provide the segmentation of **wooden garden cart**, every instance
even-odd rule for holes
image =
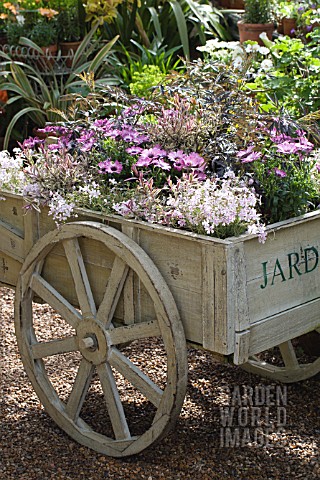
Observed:
[[[320,324],[320,277],[319,273],[320,213],[316,212],[271,226],[266,244],[260,244],[256,236],[248,235],[221,240],[164,227],[83,210],[78,210],[78,218],[58,229],[45,210],[40,214],[35,211],[24,212],[22,196],[0,192],[6,200],[0,202],[0,285],[16,288],[15,303],[15,321],[16,335],[23,364],[36,392],[48,413],[58,425],[77,441],[104,454],[120,457],[138,453],[165,435],[179,414],[185,395],[187,380],[187,343],[203,348],[222,358],[227,358],[253,372],[286,382],[300,381],[320,371],[320,359],[315,358],[307,363],[301,363],[295,351],[294,339],[307,332],[316,331]],[[96,390],[103,403],[98,415],[108,412],[109,426],[104,430],[87,408],[86,403]],[[279,345],[284,364],[273,365],[261,357],[261,353]],[[52,312],[50,324],[34,308],[39,302],[49,306]],[[154,351],[164,359],[162,368],[151,367]],[[71,379],[70,355],[77,355],[76,374]],[[137,363],[138,353],[132,354],[141,343],[143,360]],[[65,380],[65,387],[55,380],[59,371]],[[142,421],[135,418],[136,410],[140,411]]]

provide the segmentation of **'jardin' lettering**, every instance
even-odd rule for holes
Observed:
[[[318,265],[319,259],[319,254],[317,249],[312,246],[304,249],[301,253],[293,252],[287,254],[287,261],[281,264],[279,259],[277,257],[272,268],[268,268],[273,264],[269,261],[263,262],[262,264],[263,282],[260,286],[261,290],[265,288],[269,285],[272,286],[280,281],[283,282],[300,276],[304,274],[308,274],[315,270]],[[273,273],[268,273],[268,271]]]

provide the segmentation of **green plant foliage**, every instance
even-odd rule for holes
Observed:
[[[186,58],[192,57],[196,46],[204,43],[207,37],[218,36],[226,39],[230,39],[227,25],[221,12],[212,6],[209,0],[172,0],[164,2],[157,0],[147,0],[139,4],[136,0],[132,3],[122,2],[117,8],[117,14],[112,23],[104,23],[101,30],[107,38],[111,38],[116,34],[120,34],[120,41],[128,51],[138,53],[132,44],[132,40],[150,50],[151,45],[170,50],[179,47],[175,55],[182,54]]]
[[[7,35],[8,43],[13,46],[17,46],[19,43],[20,37],[24,35],[25,30],[23,25],[18,23],[10,23],[7,28]]]
[[[245,13],[243,19],[244,23],[259,24],[263,24],[272,22],[272,0],[245,0]]]
[[[132,83],[129,84],[131,94],[134,95],[147,98],[151,96],[153,88],[154,87],[164,82],[165,76],[161,71],[159,67],[154,65],[144,65],[142,71],[143,72],[135,72],[132,76]]]
[[[43,76],[32,66],[22,62],[12,61],[8,54],[0,51],[0,88],[8,91],[10,95],[8,103],[12,104],[19,101],[22,106],[20,111],[15,114],[7,128],[4,144],[4,148],[7,147],[13,128],[19,119],[26,115],[39,127],[43,127],[46,122],[55,122],[61,119],[61,114],[67,111],[73,100],[72,94],[81,93],[85,95],[87,91],[87,84],[84,78],[85,75],[94,75],[96,84],[114,84],[114,78],[107,74],[106,58],[117,39],[116,37],[101,48],[98,52],[94,52],[94,46],[91,41],[96,30],[96,26],[86,36],[83,40],[73,59],[71,71],[67,76],[56,75],[52,70],[49,79]],[[42,53],[40,47],[27,38],[22,39],[24,45]]]
[[[57,31],[57,23],[53,20],[48,21],[43,21],[36,23],[29,33],[28,38],[39,46],[46,47],[57,43],[58,36]]]
[[[57,8],[59,12],[57,19],[58,34],[58,38],[60,42],[67,42],[80,41],[84,37],[85,33],[85,13],[83,5],[81,0],[59,0]]]
[[[254,81],[249,84],[250,88],[258,92],[258,98],[261,103],[261,107],[265,110],[277,112],[279,108],[286,111],[296,118],[307,115],[320,109],[320,99],[319,95],[320,87],[320,48],[317,40],[313,43],[305,44],[299,39],[286,37],[282,37],[272,42],[267,40],[267,44],[270,50],[270,57],[272,61],[270,69],[266,72],[260,70],[256,75]],[[311,38],[318,39],[316,31],[311,34]]]
[[[132,42],[137,49],[139,53],[134,53],[130,52],[123,46],[120,52],[125,55],[125,61],[119,61],[119,55],[114,55],[110,60],[115,70],[115,73],[118,77],[122,87],[127,90],[132,82],[136,73],[140,74],[146,66],[156,66],[162,74],[167,75],[172,71],[184,69],[180,58],[176,58],[175,53],[179,47],[168,50],[163,47],[159,47],[155,44],[147,48],[132,40]]]

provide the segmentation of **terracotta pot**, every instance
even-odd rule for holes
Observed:
[[[244,10],[244,0],[229,0],[229,8],[232,9],[239,9]]]
[[[61,55],[62,57],[66,57],[65,62],[67,67],[71,67],[73,59],[74,56],[81,43],[81,41],[77,41],[75,42],[61,42],[60,45]]]
[[[296,32],[297,24],[296,20],[297,19],[284,17],[283,20],[283,31],[284,35],[286,35],[292,38],[296,36],[295,30]]]
[[[219,3],[220,6],[227,9],[230,8],[230,0],[220,0]]]
[[[8,94],[7,90],[0,90],[0,103],[4,104],[7,103],[8,99]]]
[[[283,26],[283,18],[282,18],[278,20],[277,23],[277,31],[279,34],[283,34],[284,33]]]
[[[248,40],[257,41],[259,45],[264,45],[262,41],[259,36],[262,32],[266,32],[268,38],[272,41],[272,36],[274,29],[274,23],[260,24],[253,24],[243,23],[240,21],[237,23],[239,31],[240,41],[242,43]]]

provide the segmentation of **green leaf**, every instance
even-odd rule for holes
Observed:
[[[163,39],[161,27],[158,14],[155,8],[153,7],[149,7],[148,9],[150,13],[151,17],[158,39],[162,41]]]
[[[41,115],[42,122],[40,121],[39,120],[39,125],[44,124],[45,120],[43,116],[43,112],[40,109],[32,107],[27,107],[22,110],[18,112],[14,115],[7,128],[6,134],[4,140],[3,147],[5,151],[8,147],[9,141],[11,134],[12,131],[17,121],[24,115],[31,112],[38,113]],[[39,118],[40,120],[40,115]]]
[[[105,59],[108,53],[111,49],[114,44],[115,44],[119,37],[119,35],[115,37],[106,44],[97,54],[92,61],[89,66],[89,72],[91,71],[95,72],[98,69]]]
[[[187,60],[190,60],[190,54],[189,41],[187,25],[186,21],[185,16],[182,9],[180,4],[176,0],[172,0],[169,2],[175,15],[176,20],[178,29],[183,50],[185,56]]]
[[[99,26],[97,22],[84,38],[81,43],[74,56],[72,64],[72,68],[77,65],[77,64],[86,50],[87,50],[89,46],[93,36],[97,30]]]

